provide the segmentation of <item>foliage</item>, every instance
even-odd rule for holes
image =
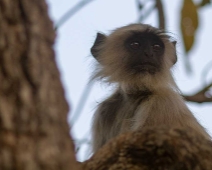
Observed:
[[[195,39],[195,34],[199,24],[198,23],[198,9],[197,7],[192,0],[184,0],[181,12],[181,29],[183,41],[184,42],[185,52],[188,53],[191,49],[194,43]]]

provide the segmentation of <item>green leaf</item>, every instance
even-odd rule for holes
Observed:
[[[186,54],[187,53],[191,50],[191,49],[195,41],[195,34],[198,27],[198,16],[197,7],[193,2],[192,0],[184,0],[181,12],[181,29],[184,45]]]

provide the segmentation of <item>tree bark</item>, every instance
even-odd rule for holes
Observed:
[[[191,131],[188,131],[188,129],[178,128],[171,128],[163,126],[157,126],[159,127],[144,128],[140,131],[136,131],[123,134],[117,137],[110,141],[96,152],[91,158],[83,163],[83,170],[122,170],[120,169],[129,170],[211,170],[212,168],[211,159],[212,161],[212,143]]]
[[[36,0],[32,1],[26,0],[1,0],[0,3],[0,170],[7,170],[70,170],[78,169],[74,154],[74,148],[69,133],[69,127],[67,121],[67,114],[69,109],[66,101],[64,97],[64,92],[60,80],[60,75],[55,62],[54,52],[52,48],[54,42],[55,34],[53,29],[53,25],[48,16],[47,11],[47,7],[44,0]]]

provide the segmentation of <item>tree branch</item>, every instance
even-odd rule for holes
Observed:
[[[147,10],[146,11],[144,15],[140,14],[138,21],[139,24],[141,22],[148,17],[155,8],[155,5],[154,5],[152,6]]]
[[[84,6],[94,0],[83,0],[80,2],[72,8],[65,13],[59,20],[56,24],[55,29],[56,30],[61,26],[71,17],[77,12],[84,7]]]
[[[155,5],[158,10],[158,14],[159,28],[161,29],[165,29],[165,18],[164,14],[163,5],[161,1],[162,0],[156,0],[155,2],[157,3]]]
[[[142,131],[137,131],[123,134],[115,138],[109,142],[104,146],[88,160],[83,163],[83,169],[90,170],[104,170],[109,169],[118,170],[122,169],[131,170],[144,170],[156,169],[154,170],[163,169],[183,169],[190,170],[197,169],[200,167],[205,170],[212,170],[211,158],[212,160],[212,154],[211,143],[205,139],[200,136],[196,135],[193,131],[189,131],[182,128],[156,127],[158,128],[153,127],[151,128],[143,128]]]
[[[212,83],[210,83],[210,84],[199,91],[193,95],[187,96],[188,95],[183,95],[184,99],[191,102],[201,103],[206,102],[212,102],[212,96],[207,96],[207,90],[208,92],[211,87],[212,87]]]
[[[75,170],[79,170],[79,165],[76,161],[73,142],[70,137],[70,128],[67,122],[67,116],[69,109],[64,93],[64,89],[60,80],[60,74],[55,61],[55,55],[53,49],[55,34],[52,23],[49,18],[47,10],[47,6],[44,0],[28,1],[30,0],[1,0],[0,3],[0,85],[0,170],[7,170],[11,169],[16,170]]]

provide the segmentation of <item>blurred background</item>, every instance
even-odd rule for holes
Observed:
[[[126,1],[119,0],[47,0],[50,16],[54,23],[57,36],[54,48],[56,53],[56,58],[61,74],[61,78],[65,88],[67,101],[71,107],[71,114],[69,114],[68,121],[72,127],[70,132],[76,142],[78,161],[86,160],[90,155],[90,130],[93,114],[98,104],[113,91],[113,87],[100,82],[88,83],[96,62],[90,53],[90,49],[93,44],[97,32],[108,34],[114,29],[132,23],[139,22],[166,29],[177,41],[177,48],[178,62],[173,69],[173,73],[176,81],[183,95],[193,98],[186,103],[200,122],[208,131],[212,136],[212,101],[211,97],[212,69],[212,19],[212,8],[210,0],[133,0]]]

